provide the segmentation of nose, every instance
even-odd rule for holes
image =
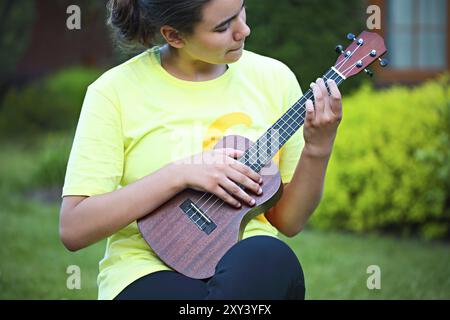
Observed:
[[[234,34],[234,40],[239,42],[240,41],[241,41],[250,35],[251,31],[250,27],[247,24],[245,20],[241,20],[239,26],[237,30]]]

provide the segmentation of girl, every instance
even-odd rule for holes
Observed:
[[[308,101],[304,130],[296,133],[281,150],[276,158],[285,188],[281,199],[271,210],[250,221],[244,232],[244,239],[231,248],[220,261],[213,277],[201,280],[191,279],[172,270],[161,261],[139,233],[136,220],[150,213],[186,187],[214,194],[231,206],[254,205],[252,194],[260,193],[261,176],[236,160],[243,153],[234,149],[211,150],[212,143],[225,134],[240,134],[254,141],[302,96],[300,87],[293,73],[281,62],[244,50],[245,40],[250,34],[243,0],[111,0],[108,4],[109,24],[120,42],[129,46],[144,46],[146,50],[124,63],[106,72],[87,89],[68,164],[63,191],[60,220],[60,235],[63,243],[72,252],[108,237],[105,255],[99,266],[99,299],[303,299],[305,294],[304,278],[301,266],[293,251],[277,237],[278,232],[290,237],[299,233],[320,201],[327,164],[342,115],[341,96],[335,83],[329,80],[330,96],[322,79],[313,84],[315,103]],[[161,36],[163,45],[154,46],[156,36]]]

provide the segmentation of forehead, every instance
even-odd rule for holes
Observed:
[[[226,20],[239,13],[241,9],[243,4],[243,0],[212,0],[203,7],[202,14],[202,21],[198,25],[199,28],[213,28],[220,23]]]

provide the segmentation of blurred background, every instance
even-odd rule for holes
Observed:
[[[306,299],[450,299],[450,293],[450,29],[450,0],[353,0],[343,1],[281,0],[247,0],[247,14],[252,33],[247,42],[246,49],[281,60],[294,71],[304,89],[336,61],[335,45],[348,46],[347,32],[358,34],[379,20],[379,29],[371,30],[385,37],[390,64],[387,68],[373,67],[374,78],[362,74],[343,83],[344,115],[327,174],[323,200],[311,219],[307,229],[294,238],[283,239],[294,249],[304,267],[307,289]],[[67,162],[84,95],[88,86],[106,70],[128,59],[130,55],[115,49],[106,25],[106,1],[70,0],[2,0],[0,4],[0,247],[0,299],[95,299],[97,295],[96,279],[98,264],[104,253],[105,240],[75,253],[67,251],[59,240],[58,229],[60,198]],[[80,28],[71,30],[67,27],[74,12],[67,8],[77,5],[81,13]],[[79,289],[70,285],[71,266],[79,266],[81,280]],[[372,287],[374,275],[379,276],[377,288]],[[379,273],[375,275],[371,266],[377,266]]]

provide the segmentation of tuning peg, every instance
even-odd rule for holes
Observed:
[[[335,49],[338,54],[342,54],[344,53],[344,49],[342,45],[337,45]]]
[[[371,77],[373,77],[373,72],[369,69],[367,68],[363,70]]]
[[[381,67],[386,67],[389,63],[390,62],[386,59],[382,59],[380,58],[378,59],[380,62]]]
[[[353,33],[348,33],[347,35],[347,39],[353,41],[357,38],[356,37]]]

